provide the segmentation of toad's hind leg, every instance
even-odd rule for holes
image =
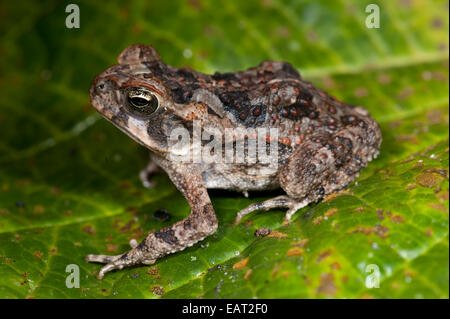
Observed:
[[[287,194],[287,195],[276,197],[261,203],[255,203],[237,213],[236,223],[240,221],[242,217],[253,211],[262,209],[267,210],[271,208],[288,208],[285,217],[285,222],[289,222],[294,213],[300,209],[328,194],[345,186],[352,181],[356,174],[353,170],[357,170],[361,167],[354,168],[349,165],[352,154],[352,145],[347,138],[337,135],[334,136],[328,135],[316,137],[314,140],[306,140],[298,147],[290,155],[286,164],[280,171],[279,180],[280,185]]]

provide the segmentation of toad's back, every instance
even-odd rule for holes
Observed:
[[[185,68],[175,68],[159,61],[144,62],[153,75],[162,80],[170,91],[174,102],[181,105],[189,105],[196,97],[196,92],[203,91],[208,91],[221,106],[211,103],[206,103],[212,116],[223,116],[216,114],[219,109],[232,115],[238,125],[244,127],[279,127],[279,138],[280,143],[293,149],[304,141],[312,138],[321,139],[323,144],[327,146],[329,140],[333,139],[338,133],[353,127],[351,137],[347,144],[357,149],[364,148],[366,154],[359,154],[365,159],[370,160],[378,151],[381,140],[381,136],[378,125],[362,107],[356,107],[339,101],[322,90],[303,80],[298,72],[289,63],[281,62],[264,61],[258,66],[244,71],[229,73],[216,73],[212,75],[201,73]]]

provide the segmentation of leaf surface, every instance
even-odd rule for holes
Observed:
[[[448,118],[448,1],[376,1],[380,8],[380,29],[366,28],[365,3],[360,1],[161,1],[107,2],[80,1],[81,29],[67,29],[65,7],[62,2],[50,0],[23,5],[10,1],[1,3],[0,89],[0,298],[394,298],[448,298],[449,289]],[[116,254],[127,250],[130,238],[143,239],[148,231],[157,230],[187,216],[189,206],[163,173],[155,177],[158,187],[147,190],[140,184],[138,173],[148,160],[147,152],[95,113],[89,103],[88,90],[93,77],[115,62],[120,50],[133,43],[153,44],[168,65],[191,67],[204,72],[231,72],[257,65],[263,60],[282,60],[291,62],[305,78],[343,101],[366,107],[382,128],[383,140],[380,155],[347,190],[298,211],[290,225],[282,226],[282,210],[251,213],[238,227],[232,225],[236,212],[254,202],[269,198],[264,194],[254,193],[247,199],[236,193],[211,191],[211,197],[220,222],[217,233],[188,249],[161,259],[152,267],[139,267],[108,273],[101,282],[95,278],[101,265],[84,262],[84,256],[90,253]],[[80,267],[80,288],[66,288],[67,264]],[[253,232],[262,227],[272,228],[271,236],[256,238]],[[165,208],[172,218],[163,221],[156,212]]]

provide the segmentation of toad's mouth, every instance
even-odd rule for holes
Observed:
[[[139,138],[139,137],[135,135],[125,127],[115,122],[114,121],[114,120],[110,118],[102,112],[98,111],[102,117],[106,119],[107,121],[111,123],[116,127],[135,141],[142,145],[142,146],[147,147],[146,143]]]

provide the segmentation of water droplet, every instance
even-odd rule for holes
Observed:
[[[288,44],[288,46],[289,50],[294,51],[299,51],[301,46],[299,42],[295,41],[290,41]]]
[[[183,56],[187,59],[191,58],[193,55],[192,50],[188,48],[186,48],[183,52]]]

